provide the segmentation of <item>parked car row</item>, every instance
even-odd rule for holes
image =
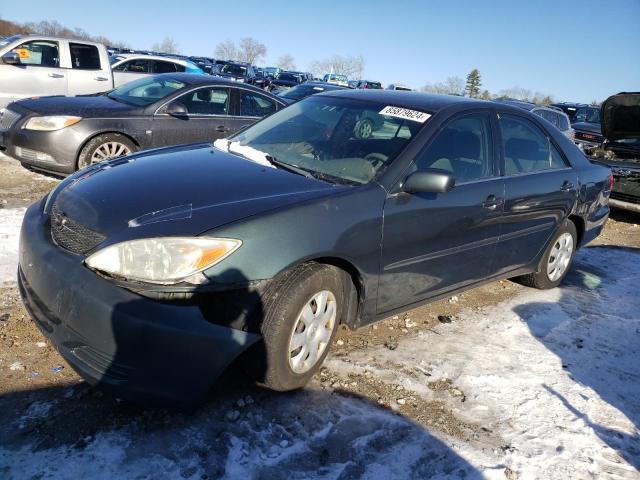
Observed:
[[[282,99],[254,86],[230,81],[217,77],[177,72],[143,77],[103,94],[71,97],[57,96],[23,100],[11,104],[2,113],[0,120],[0,151],[18,160],[26,167],[62,174],[68,174],[92,164],[145,149],[171,145],[209,141],[225,137],[284,107],[287,103]]]

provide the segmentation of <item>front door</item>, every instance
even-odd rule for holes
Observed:
[[[11,50],[17,53],[20,58],[20,65],[14,65],[0,64],[0,78],[2,79],[0,91],[0,106],[4,105],[21,98],[60,95],[67,95],[67,69],[60,67],[62,49],[59,42],[46,40],[31,40],[23,43]]]
[[[160,108],[154,117],[152,132],[152,142],[155,147],[161,146],[211,141],[228,136],[239,129],[241,120],[232,115],[233,109],[230,88],[226,87],[204,87],[187,92],[171,101],[180,103],[188,110],[186,115],[173,116],[166,113],[166,106]]]
[[[456,185],[450,192],[435,194],[420,194],[394,193],[389,195],[385,203],[381,268],[377,309],[380,314],[433,297],[453,289],[479,281],[490,274],[500,230],[499,221],[502,214],[504,194],[504,181],[497,173],[490,114],[486,110],[453,118],[443,127],[412,166],[413,171],[431,168],[444,169],[454,174]]]

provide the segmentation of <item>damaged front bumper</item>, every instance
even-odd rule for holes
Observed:
[[[139,295],[97,275],[83,265],[84,257],[67,252],[51,242],[49,216],[42,213],[42,205],[36,204],[28,209],[24,219],[20,239],[19,287],[25,306],[38,327],[49,339],[64,358],[86,381],[125,399],[164,404],[193,405],[204,399],[218,377],[237,356],[260,339],[260,335],[231,327],[222,320],[216,322],[213,317],[228,314],[197,303],[162,302]]]

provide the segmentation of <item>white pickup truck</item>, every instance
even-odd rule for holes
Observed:
[[[106,47],[99,43],[81,40],[33,35],[17,35],[0,40],[0,108],[20,98],[28,97],[58,95],[76,95],[97,93],[114,89],[114,81]]]
[[[89,41],[65,38],[34,35],[18,35],[0,39],[0,109],[12,102],[21,98],[30,97],[64,95],[69,96],[98,93],[108,91],[146,75],[162,73],[182,72],[200,74],[206,73],[196,65],[184,59],[144,55],[122,55],[110,58],[104,45]]]

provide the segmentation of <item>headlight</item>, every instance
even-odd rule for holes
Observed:
[[[221,261],[240,247],[243,242],[233,239],[196,237],[197,238],[173,237],[163,237],[128,241],[112,245],[101,250],[88,257],[84,263],[92,269],[128,279],[161,284],[172,284],[177,283]]]
[[[62,129],[79,122],[83,118],[74,116],[43,116],[39,117],[34,117],[28,120],[22,129],[44,131],[53,131]]]

